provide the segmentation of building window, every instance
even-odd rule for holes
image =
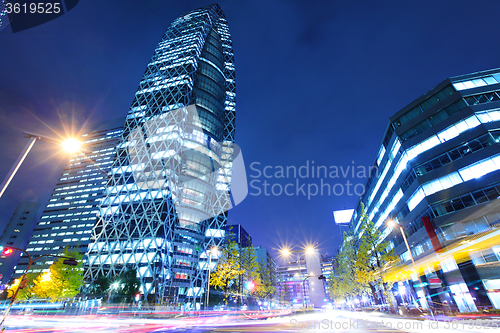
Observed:
[[[421,113],[425,111],[447,97],[454,93],[455,90],[450,86],[446,87],[430,97],[425,101],[408,112],[399,118],[394,122],[394,127],[398,127],[408,122],[419,115]]]

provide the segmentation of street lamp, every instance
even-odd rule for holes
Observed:
[[[211,266],[211,260],[212,254],[215,255],[217,254],[218,250],[219,249],[215,246],[210,249],[211,250],[206,250],[208,253],[209,260],[208,263],[208,271],[207,286],[206,301],[206,305],[205,309],[208,309],[209,303],[210,284]]]
[[[62,256],[48,254],[42,255],[34,259],[30,255],[28,252],[22,249],[10,246],[6,247],[0,246],[0,249],[4,255],[8,252],[8,254],[12,254],[13,250],[17,250],[22,252],[27,255],[29,260],[28,265],[24,273],[20,279],[20,282],[15,292],[12,297],[8,307],[0,324],[0,330],[3,330],[3,325],[12,306],[15,300],[20,289],[22,289],[23,283],[25,280],[30,267],[34,262],[44,257],[50,257],[63,258],[67,259],[63,261],[64,264],[74,266],[78,265],[78,261],[73,258]],[[44,279],[48,277],[44,277]]]
[[[118,281],[116,281],[112,283],[109,288],[108,297],[108,303],[110,303],[110,300],[113,289],[116,291],[117,291],[120,285],[120,282]]]
[[[80,149],[81,143],[80,141],[74,138],[68,138],[60,143],[64,150],[69,153],[75,153]]]
[[[422,283],[419,272],[418,272],[414,259],[413,255],[410,248],[404,231],[402,226],[394,221],[395,220],[391,220],[387,223],[391,226],[395,226],[399,227],[400,233],[401,233],[405,243],[408,252],[410,256],[412,262],[413,268],[417,276],[419,283],[419,285],[422,290],[424,297],[426,297],[426,292]],[[429,309],[432,316],[434,316],[431,308],[429,305]]]
[[[5,191],[30,151],[33,146],[37,140],[61,145],[65,151],[72,153],[76,152],[80,146],[80,142],[76,139],[72,138],[62,141],[58,140],[48,137],[28,132],[23,132],[26,138],[30,138],[30,142],[26,146],[24,150],[20,155],[14,164],[5,180],[4,181],[0,190],[0,198]]]

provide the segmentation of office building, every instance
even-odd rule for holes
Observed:
[[[279,265],[277,268],[277,286],[278,300],[283,304],[299,308],[303,306],[306,302],[308,291],[306,288],[306,284],[302,282],[303,277],[307,275],[307,271],[305,263],[305,258],[301,257],[297,257],[295,261],[288,261],[283,265]]]
[[[240,245],[242,247],[248,247],[252,246],[252,239],[249,233],[244,229],[242,225],[238,224],[234,225],[227,225],[225,229],[226,235],[226,240],[229,241],[233,241]]]
[[[17,207],[0,237],[0,245],[4,247],[10,246],[22,249],[26,249],[29,238],[34,228],[37,215],[41,205],[35,202],[21,202]],[[1,282],[5,284],[8,283],[20,258],[21,254],[19,251],[14,251],[13,253],[7,256],[0,256],[0,274],[2,275]]]
[[[319,278],[324,276],[323,271],[329,271],[327,262],[329,261],[331,266],[331,257],[320,255],[317,250],[295,254],[293,260],[277,267],[277,292],[279,301],[283,304],[288,304],[297,308],[308,306],[319,308],[325,305],[327,301],[326,292],[327,289],[326,280]]]
[[[124,118],[88,125],[86,133],[81,136],[81,150],[71,156],[32,234],[26,249],[32,257],[36,257],[47,254],[58,254],[66,247],[78,250],[82,255],[86,253],[92,229],[96,223],[98,207],[102,198],[103,192],[115,153],[116,146],[121,136]],[[49,266],[54,262],[53,257],[38,261],[36,266],[31,268],[33,272],[47,271]],[[28,264],[28,257],[22,257],[16,267],[14,277],[16,278],[22,275]]]
[[[401,272],[413,266],[399,227],[391,227],[388,222],[393,220],[402,227],[418,267],[421,283],[415,273],[406,284],[419,297],[421,306],[447,304],[461,311],[475,311],[482,307],[500,308],[500,272],[499,268],[500,250],[500,241],[493,241],[500,218],[497,199],[500,195],[500,70],[496,69],[448,78],[392,116],[383,135],[373,163],[379,177],[370,177],[365,185],[366,190],[360,199],[349,226],[355,237],[360,237],[361,204],[365,205],[368,216],[383,233],[383,238],[390,243],[401,260]],[[426,287],[422,291],[418,285]]]
[[[253,246],[256,259],[256,262],[263,266],[267,267],[270,271],[276,271],[276,263],[275,261],[265,247],[254,247]]]
[[[264,267],[268,270],[263,272],[265,280],[272,283],[272,284],[277,286],[277,266],[275,261],[265,247],[253,247],[257,263],[258,263],[260,267]],[[265,297],[269,298],[274,298],[277,294],[277,289],[276,292]]]
[[[234,197],[234,191],[229,191],[234,153],[235,89],[235,77],[232,45],[226,19],[219,5],[212,5],[180,15],[170,26],[157,46],[142,78],[125,121],[123,135],[118,145],[104,199],[99,207],[99,220],[93,231],[88,253],[90,267],[86,274],[86,280],[93,280],[102,275],[112,277],[128,270],[136,270],[144,297],[162,304],[182,304],[186,309],[199,308],[202,303],[207,281],[208,266],[207,249],[224,244],[227,211],[231,206],[230,195]],[[217,256],[211,256],[212,271],[217,263]]]
[[[10,24],[10,20],[8,15],[7,13],[7,9],[5,5],[5,2],[2,1],[0,4],[0,31],[8,25]]]

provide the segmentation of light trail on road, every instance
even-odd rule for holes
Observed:
[[[333,310],[331,311],[296,314],[285,316],[278,316],[274,313],[270,313],[267,317],[261,312],[254,312],[255,316],[232,316],[227,312],[220,312],[219,316],[203,317],[189,317],[173,319],[155,319],[111,316],[107,315],[62,316],[20,315],[9,317],[6,332],[17,333],[86,333],[91,332],[150,333],[191,332],[195,333],[238,332],[333,332],[338,333],[343,332],[356,333],[373,332],[396,333],[403,332],[407,333],[434,332],[438,333],[459,332],[476,332],[483,331],[477,323],[486,323],[486,321],[466,321],[451,317],[443,317],[439,322],[425,318],[406,318],[377,313],[356,312]],[[488,332],[499,332],[500,320],[497,327],[488,327]],[[490,323],[496,323],[493,319]]]

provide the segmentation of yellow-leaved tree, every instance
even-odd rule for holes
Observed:
[[[211,286],[222,289],[223,293],[223,298],[224,304],[228,305],[229,294],[229,290],[233,285],[242,272],[239,257],[238,244],[233,241],[229,241],[224,247],[220,253],[218,260],[217,267],[215,271],[211,273],[210,282]]]
[[[78,265],[74,266],[64,264],[65,258],[59,258],[50,266],[49,271],[41,274],[34,280],[33,292],[37,298],[55,300],[63,298],[68,298],[76,296],[79,292],[84,283],[83,276],[82,260],[82,255],[73,249],[66,248],[59,255],[66,257],[73,258],[78,262]]]
[[[35,278],[36,280],[36,274],[27,274],[26,278],[27,280],[26,286],[22,289],[20,289],[16,297],[17,300],[27,300],[35,297],[35,295],[33,291],[34,283]],[[12,298],[19,286],[21,281],[21,278],[17,278],[14,282],[7,290],[8,294],[8,298]]]

